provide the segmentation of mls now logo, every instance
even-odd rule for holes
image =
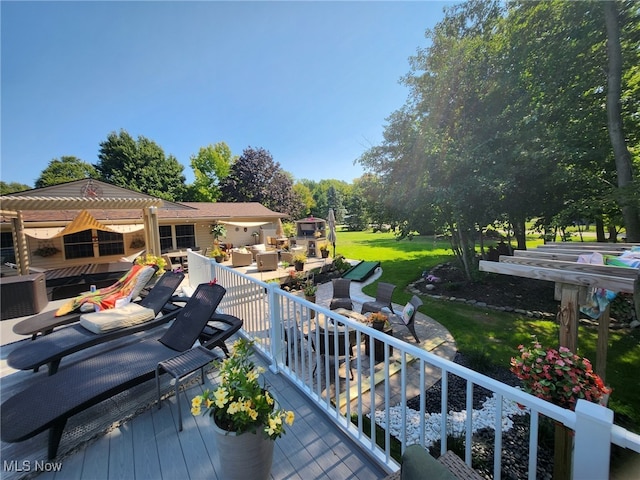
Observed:
[[[30,460],[16,461],[18,460],[6,461],[3,461],[3,471],[14,472],[59,472],[62,468],[62,462],[31,461]]]

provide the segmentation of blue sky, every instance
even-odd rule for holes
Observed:
[[[194,181],[189,159],[200,147],[225,141],[236,156],[249,146],[265,148],[296,180],[334,178],[350,182],[364,173],[362,167],[353,163],[366,149],[381,142],[386,118],[405,103],[409,91],[398,82],[410,69],[408,58],[427,45],[424,33],[443,18],[443,7],[451,2],[48,2],[1,2],[1,180],[32,185],[51,160],[69,154],[95,165],[100,145],[111,132],[125,130],[135,138],[143,136],[152,140],[183,164],[188,183]]]

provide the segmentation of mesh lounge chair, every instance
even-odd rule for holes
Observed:
[[[333,292],[333,297],[330,303],[330,309],[334,310],[339,308],[343,308],[349,310],[353,310],[353,303],[350,297],[350,288],[351,280],[340,278],[332,280]]]
[[[391,301],[393,293],[396,287],[395,285],[383,282],[380,282],[377,287],[376,296],[375,301],[365,302],[362,307],[361,313],[364,314],[368,312],[378,312],[387,307],[392,313],[394,313]]]
[[[7,360],[8,365],[19,370],[28,370],[33,369],[37,371],[39,367],[45,364],[49,364],[49,375],[55,374],[62,359],[66,356],[84,349],[137,332],[150,329],[166,323],[174,318],[179,312],[178,308],[171,312],[149,321],[132,326],[109,331],[104,333],[95,333],[78,324],[71,325],[57,330],[48,335],[39,338],[24,345],[19,346],[9,353]],[[171,297],[184,278],[184,273],[166,272],[149,293],[140,303],[141,306],[152,309],[157,316]]]
[[[20,335],[31,335],[32,339],[36,339],[39,334],[44,335],[51,333],[57,327],[77,322],[79,320],[82,313],[81,311],[74,311],[64,315],[56,316],[57,310],[51,310],[30,317],[13,325],[13,332]],[[137,298],[148,282],[153,276],[156,270],[151,267],[146,267],[140,270],[139,276],[136,280],[136,283],[130,293],[132,299]],[[168,278],[163,282],[162,277],[155,285],[164,285],[174,283]],[[113,287],[122,281],[123,276],[120,280],[113,285],[99,291],[105,291]]]
[[[68,418],[96,404],[132,387],[154,379],[158,363],[169,359],[191,348],[199,337],[225,293],[225,289],[218,284],[201,284],[191,298],[180,311],[171,327],[150,338],[88,358],[61,370],[57,375],[45,377],[3,402],[0,415],[1,439],[6,442],[21,442],[49,429],[48,455],[50,460],[56,456],[59,443]],[[208,347],[230,336],[234,333],[231,329],[215,333],[204,347]]]

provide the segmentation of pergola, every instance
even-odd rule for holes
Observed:
[[[161,255],[157,211],[158,207],[181,208],[188,208],[154,197],[91,179],[84,179],[63,184],[0,196],[0,214],[11,220],[16,262],[19,275],[29,274],[29,253],[25,233],[22,212],[32,210],[42,211],[65,210],[119,209],[142,209],[143,215],[145,242],[148,254]]]

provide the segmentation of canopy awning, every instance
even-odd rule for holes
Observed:
[[[82,210],[74,219],[71,223],[67,225],[64,229],[54,236],[54,238],[87,230],[92,229],[116,233],[115,231],[98,221],[86,210]]]
[[[272,222],[259,221],[261,222],[253,222],[231,221],[225,221],[219,220],[218,223],[221,223],[234,226],[243,227],[256,227],[264,225],[271,223]]]
[[[56,237],[65,227],[62,226],[58,227],[53,227],[31,228],[23,228],[25,235],[38,239],[50,239]]]
[[[137,223],[135,224],[130,224],[108,225],[109,229],[122,234],[131,233],[139,231],[144,230],[144,223]]]

